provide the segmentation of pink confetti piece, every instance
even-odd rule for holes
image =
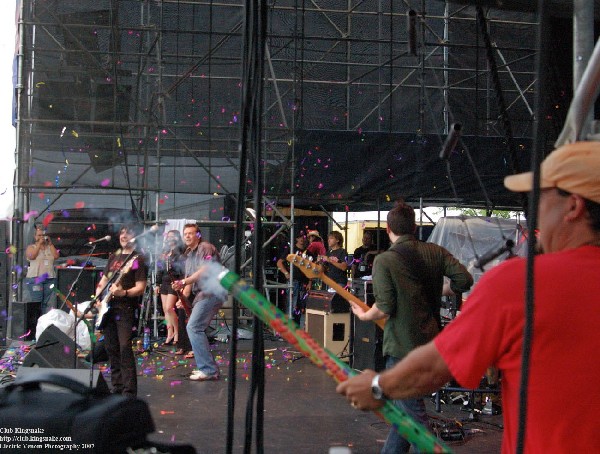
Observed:
[[[47,227],[54,217],[54,214],[50,213],[46,215],[43,220],[42,223],[44,227]]]

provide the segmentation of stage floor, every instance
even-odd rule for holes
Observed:
[[[335,393],[335,382],[322,370],[311,364],[309,360],[292,350],[286,342],[273,339],[265,341],[265,354],[264,451],[268,453],[327,453],[332,446],[348,447],[352,453],[379,453],[387,434],[388,426],[372,413],[353,410],[343,398]],[[157,430],[148,438],[155,442],[188,444],[194,446],[198,453],[219,453],[225,451],[227,427],[229,344],[216,342],[211,346],[221,368],[221,381],[195,382],[187,378],[194,366],[193,360],[185,360],[180,356],[174,356],[174,347],[161,347],[159,342],[154,342],[152,351],[138,354],[138,396],[149,404]],[[427,401],[429,413],[436,423],[454,429],[460,421],[466,435],[463,441],[446,443],[457,453],[491,453],[500,451],[502,417],[475,414],[475,419],[470,419],[471,413],[462,410],[460,405],[442,405],[440,414],[436,412],[433,402]],[[239,340],[237,364],[237,385],[235,403],[234,452],[243,452],[248,393],[250,386],[252,340]],[[10,381],[10,374],[17,372],[19,360],[26,354],[26,344],[14,342],[5,352],[0,365],[0,372],[3,384]],[[252,432],[253,446],[256,439],[256,424],[254,420]],[[103,364],[102,369],[108,382],[111,377]]]

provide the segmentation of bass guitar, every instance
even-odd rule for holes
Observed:
[[[304,275],[310,279],[321,279],[326,284],[333,289],[346,300],[355,304],[362,308],[365,312],[369,310],[369,306],[353,294],[327,276],[325,274],[321,265],[317,264],[305,257],[294,254],[289,254],[286,258],[288,262],[296,266]],[[382,330],[385,325],[385,319],[373,320]]]
[[[110,309],[110,302],[113,295],[109,288],[113,284],[119,284],[125,274],[130,271],[138,256],[139,255],[134,255],[125,262],[117,272],[115,279],[111,282],[109,281],[105,287],[106,293],[101,296],[100,307],[98,310],[96,325],[96,330],[102,330],[107,322],[107,316],[106,316]]]

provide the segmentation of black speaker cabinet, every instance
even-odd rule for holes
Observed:
[[[62,295],[67,296],[71,286],[75,283],[72,293],[68,298],[71,303],[75,304],[90,300],[95,293],[96,286],[100,279],[101,269],[91,268],[72,267],[70,268],[57,268],[57,286]],[[57,304],[59,308],[61,304],[61,300],[57,298]],[[66,306],[62,308],[67,311],[69,310]],[[81,272],[79,280],[75,281]]]
[[[360,321],[357,317],[353,317],[354,323],[354,327],[352,367],[358,370],[371,369],[377,371],[385,370],[385,361],[382,352],[383,334],[383,330],[372,321]]]
[[[308,293],[306,301],[306,308],[329,313],[350,313],[350,305],[345,299],[336,293],[332,293],[327,291],[317,290],[313,290]]]
[[[306,332],[322,346],[326,348],[332,353],[339,356],[347,349],[349,350],[350,324],[350,313],[331,313],[310,309],[306,309],[305,328]]]
[[[41,314],[41,302],[10,302],[10,317],[9,322],[10,331],[9,336],[11,339],[32,340],[35,338],[35,334],[37,321]]]
[[[84,369],[89,367],[77,357],[76,345],[73,340],[54,325],[50,325],[39,337],[35,345],[25,357],[23,361],[23,367],[60,368],[80,368]]]
[[[109,388],[100,371],[96,369],[91,372],[89,369],[77,369],[55,368],[50,368],[28,367],[20,366],[17,372],[17,378],[35,378],[46,374],[59,375],[75,380],[85,385],[94,389],[102,394],[110,394]],[[48,385],[47,389],[50,390],[65,391],[64,388],[56,387]]]

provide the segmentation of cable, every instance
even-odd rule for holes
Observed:
[[[538,78],[540,86],[536,91],[535,106],[536,112],[534,126],[534,139],[535,149],[532,155],[531,167],[533,171],[533,188],[529,203],[529,211],[528,222],[529,232],[535,232],[537,225],[538,204],[540,193],[540,159],[544,149],[544,143],[541,139],[543,135],[543,124],[541,117],[545,111],[545,98],[543,94],[543,83],[546,79],[547,67],[546,63],[547,49],[547,41],[546,37],[549,27],[549,15],[542,0],[538,0],[538,28],[537,41],[538,51],[536,55],[536,62]],[[528,241],[527,271],[524,327],[522,353],[520,390],[519,395],[518,428],[516,444],[516,453],[523,454],[526,435],[527,401],[531,348],[534,336],[534,328],[533,324],[535,295],[534,286],[535,275],[534,270],[534,261],[536,253],[536,242],[535,235],[530,235],[530,241]]]

